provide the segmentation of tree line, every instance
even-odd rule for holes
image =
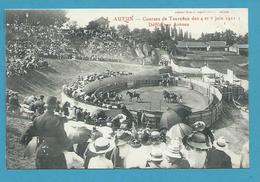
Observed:
[[[243,44],[247,44],[248,42],[248,33],[247,33],[244,35],[239,35],[233,31],[229,29],[226,30],[221,32],[209,33],[202,33],[200,37],[197,39],[200,41],[206,42],[211,41],[226,41],[227,45],[233,45],[234,43]]]
[[[107,31],[115,36],[115,37],[122,38],[121,40],[128,44],[136,45],[137,44],[148,44],[155,48],[162,48],[169,52],[178,50],[176,48],[177,41],[201,41],[205,42],[212,41],[226,41],[228,45],[232,45],[235,43],[247,44],[248,40],[248,34],[242,35],[238,35],[233,31],[229,29],[221,32],[209,33],[202,33],[200,38],[196,39],[192,38],[191,32],[185,31],[181,28],[177,28],[175,23],[173,27],[166,24],[161,24],[161,26],[157,27],[152,31],[148,29],[144,28],[136,28],[132,30],[129,29],[128,25],[120,25],[116,27],[112,26]],[[99,24],[94,21],[89,22],[85,27],[78,27],[76,22],[71,22],[66,16],[66,11],[62,10],[6,10],[6,23],[9,24],[21,24],[21,23],[30,25],[41,25],[45,26],[54,25],[58,27],[61,27],[67,24],[70,31],[69,39],[78,39],[78,41],[83,41],[92,38],[83,32],[86,30],[90,30],[94,32],[100,30]]]

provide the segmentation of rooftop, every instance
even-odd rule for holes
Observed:
[[[103,24],[108,24],[110,22],[107,18],[101,17],[96,20],[95,21],[96,23]]]
[[[206,48],[207,46],[207,44],[203,42],[192,42],[178,41],[177,47],[180,48],[188,48],[186,47],[193,48]]]
[[[226,41],[211,41],[207,42],[207,44],[211,47],[227,47]]]

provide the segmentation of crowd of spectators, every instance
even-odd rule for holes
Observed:
[[[81,43],[80,48],[85,56],[91,57],[97,60],[109,61],[110,60],[120,60],[120,58],[125,57],[131,58],[133,56],[131,48],[129,45],[130,38],[128,37],[122,37],[115,33],[110,29],[97,28],[95,31],[86,29],[82,32],[81,33],[83,37],[89,37],[88,39]]]
[[[121,113],[113,117],[108,117],[102,109],[90,114],[87,109],[83,109],[79,107],[70,107],[70,104],[66,102],[63,106],[59,106],[61,102],[57,102],[54,112],[58,115],[64,117],[64,123],[73,122],[81,123],[83,122],[88,125],[93,125],[91,135],[86,139],[82,139],[75,143],[75,147],[69,148],[67,152],[74,153],[70,157],[76,160],[68,160],[68,156],[66,157],[67,163],[67,168],[83,168],[87,169],[94,168],[232,168],[234,161],[228,149],[228,144],[223,136],[216,139],[213,134],[206,126],[204,122],[200,121],[195,122],[192,126],[177,124],[168,130],[166,134],[157,128],[152,128],[142,123],[149,118],[145,118],[145,112],[140,112],[142,117],[135,116],[123,105],[121,108]],[[45,112],[45,106],[44,95],[38,98],[34,98],[32,102],[36,109],[34,112],[38,114],[32,118],[33,122],[39,116]],[[111,132],[107,133],[99,128],[101,126],[111,127]],[[65,131],[69,140],[72,133],[68,134],[69,130],[65,126]],[[247,162],[246,159],[241,158],[241,167],[245,167],[242,162]],[[182,131],[180,132],[175,131],[176,126]],[[241,154],[248,155],[248,149]],[[70,108],[67,114],[65,107]],[[74,135],[79,135],[79,133],[74,133]],[[29,99],[24,101],[31,101]]]
[[[103,73],[96,74],[98,73],[96,73],[88,75],[84,77],[82,76],[78,76],[78,79],[75,81],[70,85],[64,85],[63,88],[63,92],[68,96],[78,101],[85,103],[97,105],[97,106],[110,108],[117,107],[121,104],[122,96],[122,95],[118,93],[114,90],[110,90],[90,93],[86,93],[83,91],[85,86],[90,83],[96,81],[102,81],[103,79],[120,76],[125,76],[132,75],[132,73],[124,71],[118,71],[116,72],[111,70],[107,70]]]
[[[81,53],[78,52],[72,44],[70,40],[72,34],[76,32],[70,29],[69,30],[53,25],[29,25],[25,23],[14,23],[6,25],[7,38],[6,51],[7,75],[8,77],[25,74],[32,69],[37,69],[48,64],[42,58],[48,57],[53,58],[68,59],[77,58],[100,61],[111,61],[116,62],[120,61],[120,57],[126,56],[131,57],[131,49],[127,44],[128,38],[120,37],[115,33],[109,29],[98,28],[97,31],[86,29],[80,35],[76,34],[76,38],[84,37],[81,41],[79,48]]]
[[[234,162],[231,154],[228,148],[228,144],[223,137],[216,139],[210,129],[208,129],[203,121],[197,121],[192,126],[177,124],[165,132],[165,130],[160,130],[157,128],[152,128],[145,123],[150,122],[145,120],[149,120],[141,110],[135,117],[123,104],[121,108],[121,113],[113,117],[108,116],[101,108],[91,113],[86,109],[74,106],[71,108],[70,103],[66,102],[61,106],[60,102],[56,100],[54,111],[55,115],[61,115],[64,119],[64,124],[69,121],[80,122],[93,126],[91,133],[91,137],[85,140],[81,140],[76,143],[76,148],[70,147],[69,152],[74,154],[78,160],[72,162],[67,161],[67,167],[75,168],[75,166],[88,169],[89,168],[232,168]],[[26,104],[32,113],[31,118],[34,121],[46,112],[46,107],[44,94],[38,97],[32,96],[26,98],[21,105],[19,104],[18,93],[10,90],[6,91],[8,109],[11,113]],[[247,167],[248,158],[243,157],[248,155],[248,149],[242,152],[240,167]],[[107,126],[111,128],[111,132],[106,137],[103,132],[96,129],[96,126]],[[102,146],[102,150],[97,151],[93,146]],[[175,132],[177,127],[181,132]],[[110,143],[110,147],[107,147],[106,143]],[[77,132],[73,135],[79,135]],[[72,136],[67,134],[68,138]],[[69,132],[66,128],[65,132]]]
[[[15,23],[11,24],[6,24],[6,35],[7,40],[6,49],[7,76],[10,77],[14,75],[19,75],[26,74],[29,70],[44,67],[48,65],[46,61],[42,58],[51,57],[56,58],[60,58],[64,57],[67,53],[66,49],[70,46],[69,44],[69,40],[65,38],[64,33],[62,29],[54,25],[45,26],[39,25],[29,25],[25,23]],[[72,54],[76,52],[75,50],[72,50]]]

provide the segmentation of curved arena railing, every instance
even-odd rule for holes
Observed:
[[[194,90],[200,93],[209,98],[209,102],[208,106],[205,110],[194,112],[187,118],[187,122],[191,123],[191,124],[199,120],[201,120],[205,122],[207,126],[209,126],[219,119],[222,111],[222,95],[218,89],[211,85],[207,83],[200,81],[182,78],[179,78],[177,82],[177,86],[186,87],[190,89]],[[95,81],[86,85],[83,91],[87,93],[94,93],[96,94],[101,91],[116,90],[124,90],[134,88],[149,86],[158,86],[161,80],[161,76],[156,74],[150,74],[146,75],[142,75],[120,76],[107,78],[99,81]],[[73,105],[81,107],[88,110],[89,112],[93,112],[97,109],[101,109],[108,110],[108,108],[103,108],[89,104],[83,103],[76,101],[72,98],[68,97],[65,93],[62,93],[62,102],[68,101]],[[145,111],[148,117],[158,117],[158,118],[162,115],[162,111]],[[217,100],[216,102],[212,102],[214,101],[214,95]]]

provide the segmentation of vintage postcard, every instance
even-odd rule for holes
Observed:
[[[208,169],[249,168],[249,144],[248,69],[250,53],[248,43],[248,8],[190,8],[150,9],[141,9],[8,9],[4,10],[5,20],[4,24],[5,34],[6,114],[6,168],[11,169],[96,169],[169,168],[176,169],[199,168]]]

